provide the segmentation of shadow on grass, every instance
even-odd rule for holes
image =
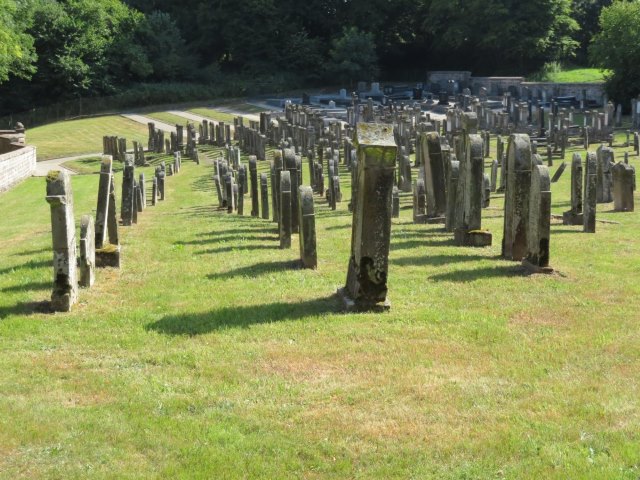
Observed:
[[[341,313],[338,295],[333,295],[329,297],[294,303],[275,303],[259,305],[236,307],[228,307],[204,313],[177,315],[168,315],[157,321],[147,325],[144,329],[168,335],[179,335],[194,336],[231,328],[248,328],[253,325],[292,320],[299,320],[310,317],[328,314]]]
[[[254,241],[275,242],[279,241],[279,237],[275,236],[243,234],[237,234],[235,235],[228,235],[217,237],[187,241],[178,241],[174,244],[185,245],[208,245],[218,243],[237,242],[250,240]]]
[[[197,255],[208,255],[213,254],[228,253],[233,251],[256,250],[279,250],[279,245],[275,244],[273,245],[246,245],[232,246],[222,247],[198,251],[194,253]]]
[[[260,275],[285,271],[290,270],[297,270],[302,268],[299,260],[295,260],[291,261],[263,262],[220,273],[216,273],[207,275],[207,278],[211,280],[224,279],[241,276],[256,277]]]
[[[33,270],[45,267],[49,267],[52,266],[52,260],[44,260],[42,261],[30,261],[20,265],[6,267],[0,270],[0,275],[6,274],[16,270],[21,270],[28,269]]]
[[[10,286],[0,289],[0,292],[6,293],[15,292],[22,292],[38,290],[44,290],[48,289],[52,287],[52,282],[31,282],[31,283],[15,285]]]
[[[213,179],[208,176],[202,176],[195,180],[191,185],[191,189],[194,191],[198,191],[202,192],[211,193],[215,192],[215,185]]]
[[[498,277],[522,277],[529,276],[527,269],[518,264],[507,265],[491,267],[486,267],[468,270],[461,270],[429,276],[431,280],[436,281],[463,282],[468,282],[472,281]]]
[[[10,256],[28,256],[35,255],[46,252],[50,252],[50,249],[42,248],[44,249],[40,249],[21,251],[13,254]]]
[[[200,237],[213,237],[221,235],[246,234],[271,233],[277,233],[277,228],[275,223],[258,226],[251,228],[233,228],[207,232],[201,232],[194,235]]]
[[[41,313],[54,313],[51,309],[51,305],[49,301],[43,301],[39,302],[21,302],[12,306],[6,306],[0,307],[0,321],[11,315],[27,316],[32,314]]]
[[[448,264],[482,260],[486,260],[491,258],[479,255],[425,255],[427,256],[415,257],[409,257],[394,259],[390,259],[391,264],[402,266],[425,266],[423,265],[439,266],[448,265]]]
[[[411,240],[400,242],[392,242],[390,248],[391,251],[410,249],[428,246],[433,247],[451,246],[455,246],[455,242],[453,238],[443,239],[432,239],[426,238],[423,240]]]

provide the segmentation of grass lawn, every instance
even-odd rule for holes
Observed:
[[[401,219],[393,219],[389,274],[391,310],[388,314],[342,314],[334,291],[345,282],[350,246],[349,173],[341,168],[344,201],[332,212],[323,199],[315,197],[319,264],[317,272],[297,268],[297,237],[291,250],[279,250],[274,222],[219,211],[213,185],[211,160],[220,150],[205,146],[199,167],[185,158],[180,175],[166,178],[167,199],[142,213],[136,226],[120,229],[124,268],[98,270],[95,288],[81,291],[80,302],[70,314],[46,314],[52,278],[49,207],[44,200],[45,180],[31,178],[0,197],[2,242],[0,246],[0,475],[5,478],[232,478],[637,479],[640,468],[640,250],[640,213],[612,213],[612,204],[598,205],[598,218],[620,223],[598,224],[595,236],[581,233],[582,228],[552,225],[551,264],[559,272],[552,276],[525,276],[518,263],[500,260],[503,196],[496,194],[483,214],[483,225],[494,233],[492,248],[460,248],[437,226],[412,224],[410,196],[402,196]],[[98,175],[73,176],[76,220],[95,209]],[[553,214],[569,209],[569,169],[553,188]],[[122,177],[116,174],[119,203]],[[250,212],[250,196],[245,197],[245,212]],[[150,180],[153,166],[142,169]],[[267,171],[267,162],[259,162],[261,172]]]
[[[153,119],[161,121],[170,125],[182,125],[186,127],[187,123],[195,124],[196,128],[199,128],[200,122],[193,121],[183,117],[166,112],[161,111],[159,112],[145,113],[144,115]]]
[[[146,141],[148,135],[146,126],[132,121],[118,115],[113,115],[60,122],[46,125],[27,130],[27,142],[37,147],[38,160],[44,160],[84,154],[101,152],[103,148],[102,137],[106,135],[118,136],[127,138],[129,147],[132,145],[130,141],[138,139]]]
[[[605,82],[605,76],[607,72],[596,68],[580,68],[578,69],[571,69],[563,71],[549,73],[548,77],[545,81],[561,83],[590,83]]]
[[[224,122],[233,125],[233,120],[239,115],[219,111],[215,109],[209,108],[193,108],[188,110],[189,112],[220,122]]]

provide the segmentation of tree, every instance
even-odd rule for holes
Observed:
[[[579,44],[576,58],[578,65],[584,65],[588,63],[588,49],[593,37],[599,32],[599,18],[603,8],[612,4],[613,0],[573,0],[573,17],[581,28],[573,36]]]
[[[11,75],[24,78],[29,78],[35,71],[33,64],[36,58],[33,45],[33,38],[25,32],[27,25],[24,20],[26,17],[23,13],[23,8],[19,8],[14,0],[0,0],[0,83],[8,80]]]
[[[571,0],[529,0],[524,2],[520,0],[423,0],[425,10],[422,29],[431,35],[436,59],[443,63],[450,62],[449,67],[470,69],[479,74],[513,73],[525,74],[536,70],[546,62],[562,59],[572,55],[578,44],[571,36],[579,27],[571,17]]]
[[[335,74],[342,82],[349,82],[351,86],[355,81],[364,80],[371,80],[378,75],[377,57],[373,34],[361,31],[355,27],[343,28],[342,35],[332,41],[332,48],[330,52],[330,63],[329,70]]]
[[[640,1],[634,0],[632,1],[616,1],[610,6],[603,9],[600,16],[600,25],[601,31],[595,36],[589,52],[593,63],[597,66],[611,71],[607,79],[607,92],[612,98],[626,106],[630,99],[640,94]]]

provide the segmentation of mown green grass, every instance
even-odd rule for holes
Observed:
[[[598,224],[596,235],[583,234],[580,227],[552,226],[551,263],[559,272],[552,276],[526,276],[517,263],[500,260],[503,196],[495,195],[482,225],[494,233],[493,247],[483,249],[457,248],[439,227],[411,223],[410,197],[403,195],[401,218],[393,220],[389,275],[391,310],[388,314],[343,314],[334,292],[345,280],[350,245],[349,174],[341,168],[344,199],[335,212],[316,196],[319,266],[317,272],[297,268],[297,237],[291,250],[279,250],[275,223],[218,210],[210,162],[220,151],[205,146],[206,159],[199,167],[185,159],[180,175],[167,178],[167,200],[141,214],[137,226],[121,229],[123,269],[98,271],[95,288],[81,291],[80,302],[71,314],[46,314],[52,276],[48,204],[44,201],[45,179],[30,179],[0,197],[2,242],[0,246],[0,469],[5,478],[521,478],[636,479],[640,465],[640,282],[640,213],[613,213],[611,204],[598,206],[598,217],[621,224]],[[98,175],[73,177],[76,220],[95,209]],[[560,214],[569,207],[569,170],[553,188],[553,213]]]
[[[560,83],[595,83],[604,82],[608,71],[595,68],[577,68],[575,69],[570,69],[558,71],[549,71],[542,80],[544,81]]]
[[[225,122],[225,123],[233,125],[234,117],[235,119],[238,115],[228,113],[224,112],[211,108],[193,108],[188,110],[189,112],[220,122]]]
[[[102,138],[106,135],[124,137],[129,140],[129,147],[134,137],[146,139],[147,135],[147,127],[117,115],[113,115],[60,122],[46,125],[27,130],[27,143],[37,146],[37,154],[38,160],[44,160],[84,154],[101,152],[103,148]]]
[[[199,128],[200,122],[193,121],[183,117],[166,112],[158,111],[160,112],[145,113],[144,115],[151,118],[164,122],[170,125],[182,125],[186,126],[188,122],[189,123],[195,124],[196,128]]]

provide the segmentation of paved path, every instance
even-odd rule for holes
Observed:
[[[176,128],[175,125],[170,125],[161,121],[152,118],[137,114],[122,114],[122,116],[138,123],[146,125],[150,122],[154,123],[156,128],[161,130],[167,133],[176,132]]]
[[[62,164],[68,161],[77,160],[85,158],[96,157],[100,157],[103,153],[94,153],[90,154],[86,154],[75,156],[61,158],[43,161],[36,162],[36,169],[32,176],[37,177],[45,177],[50,170],[63,170],[67,171],[71,175],[76,175],[77,173],[69,169],[62,166]]]

